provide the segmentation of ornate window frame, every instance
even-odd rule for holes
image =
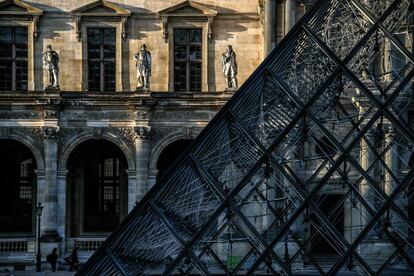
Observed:
[[[28,91],[32,91],[36,90],[35,77],[35,41],[39,38],[40,34],[39,27],[39,20],[44,11],[34,6],[19,0],[7,0],[0,3],[0,26],[5,27],[26,27],[28,31]],[[39,85],[43,85],[42,83]]]
[[[197,28],[202,29],[202,75],[201,92],[205,92],[209,91],[209,77],[208,73],[209,63],[209,44],[213,39],[213,21],[218,12],[203,5],[190,0],[188,0],[159,11],[158,14],[162,21],[162,34],[165,42],[168,43],[168,56],[167,60],[168,64],[168,87],[169,91],[174,91],[174,28]]]
[[[122,91],[124,87],[122,75],[123,75],[122,69],[123,49],[125,43],[123,43],[127,37],[127,21],[132,12],[113,3],[102,0],[99,0],[80,7],[71,12],[75,19],[76,27],[76,35],[79,42],[82,43],[82,90],[87,91],[88,89],[88,73],[87,42],[87,28],[116,28],[116,34],[116,80],[115,91]]]

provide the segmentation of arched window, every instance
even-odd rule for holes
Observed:
[[[166,147],[161,153],[157,161],[157,163],[156,167],[158,171],[157,178],[158,181],[164,174],[168,169],[170,165],[174,163],[177,159],[187,148],[191,143],[194,140],[188,139],[182,139],[173,142]]]
[[[33,230],[33,211],[35,199],[34,194],[36,181],[35,172],[36,165],[34,157],[30,150],[26,146],[19,142],[12,140],[1,140],[0,143],[0,226],[0,232],[15,233],[31,233]]]
[[[125,158],[121,150],[114,144],[108,141],[103,140],[85,141],[74,149],[70,156],[68,165],[69,171],[69,183],[68,187],[70,196],[70,212],[71,234],[76,235],[80,235],[86,232],[110,232],[117,226],[122,218],[126,213],[127,200],[126,191],[127,181],[125,171],[127,167]]]

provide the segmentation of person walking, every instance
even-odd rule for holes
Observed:
[[[70,267],[69,271],[72,272],[74,269],[77,273],[78,270],[79,262],[77,251],[78,250],[76,246],[73,250],[71,255],[65,258],[66,264],[67,262]]]
[[[54,248],[52,252],[53,253],[50,253],[47,257],[47,262],[49,262],[51,266],[52,272],[56,272],[57,264],[58,259],[59,257],[57,253],[57,248]]]

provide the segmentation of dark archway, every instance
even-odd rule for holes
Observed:
[[[36,174],[35,176],[36,162],[31,150],[23,144],[16,140],[0,140],[0,228],[0,232],[7,233],[32,233],[34,228],[34,205],[36,200],[35,196],[36,186]]]
[[[70,155],[68,162],[68,193],[69,197],[68,204],[68,219],[70,236],[77,236],[87,233],[104,234],[114,230],[121,220],[127,213],[127,179],[126,175],[127,163],[126,159],[122,151],[113,143],[106,140],[88,140],[77,146]]]
[[[324,215],[329,216],[333,210],[336,210],[334,215],[329,220],[335,227],[338,232],[344,235],[344,216],[345,216],[343,204],[339,204],[343,201],[343,195],[339,194],[328,194],[326,195],[322,195],[322,199],[320,201],[318,206]],[[339,255],[338,251],[334,248],[335,242],[331,240],[327,235],[326,237],[321,233],[320,233],[315,225],[320,225],[321,222],[312,214],[311,217],[313,223],[311,223],[311,235],[315,235],[314,236],[311,243],[311,253],[316,255],[328,257],[333,257]]]
[[[182,139],[173,142],[166,147],[164,149],[161,153],[157,161],[157,163],[156,167],[158,171],[157,176],[157,182],[163,176],[168,169],[170,165],[172,165],[183,152],[190,146],[193,141],[192,139]]]

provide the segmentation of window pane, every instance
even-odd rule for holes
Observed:
[[[28,57],[28,53],[27,44],[20,43],[16,43],[16,57],[19,58],[26,58]]]
[[[115,91],[115,78],[116,80],[115,73],[115,62],[106,62],[104,67],[105,73],[105,91]]]
[[[22,43],[27,45],[28,36],[27,32],[27,28],[15,28],[15,41],[18,43]]]
[[[175,80],[174,85],[174,90],[183,92],[187,91],[186,84],[186,63],[175,63],[174,70],[174,76]]]
[[[1,43],[0,41],[0,59],[3,58],[12,58],[12,43]]]
[[[201,43],[201,29],[189,29],[189,42],[192,43]]]
[[[196,92],[201,91],[201,63],[194,63],[190,64],[190,91]]]
[[[181,46],[175,46],[175,52],[174,50],[175,55],[175,59],[178,60],[185,61],[187,58],[187,46],[183,45],[179,45]]]
[[[175,29],[174,32],[175,37],[174,38],[175,43],[174,48],[174,58],[175,62],[174,67],[174,87],[175,91],[201,91],[201,74],[202,48],[201,44],[202,38],[202,29]]]
[[[115,45],[105,45],[104,48],[104,59],[115,59]]]
[[[114,28],[107,28],[103,30],[103,39],[105,44],[115,44],[115,39],[116,29]]]
[[[0,30],[0,42],[11,42],[12,40],[12,28],[8,27],[1,27]]]
[[[89,59],[100,59],[100,53],[101,49],[100,45],[89,45],[88,48],[88,55]]]
[[[101,29],[97,28],[88,28],[88,36],[87,41],[88,39],[88,44],[94,43],[92,44],[97,44],[101,43]]]
[[[28,71],[27,66],[27,61],[16,61],[16,90],[20,90],[25,91],[28,89],[27,84],[27,80],[28,76],[27,71]]]
[[[89,90],[92,91],[100,91],[100,62],[89,62]]]
[[[175,44],[183,44],[187,43],[187,29],[175,29],[174,32],[174,40]]]
[[[5,61],[0,60],[0,90],[10,91],[12,88],[12,61]]]
[[[202,57],[201,48],[201,46],[196,45],[198,46],[191,45],[190,48],[190,61],[201,61]]]

